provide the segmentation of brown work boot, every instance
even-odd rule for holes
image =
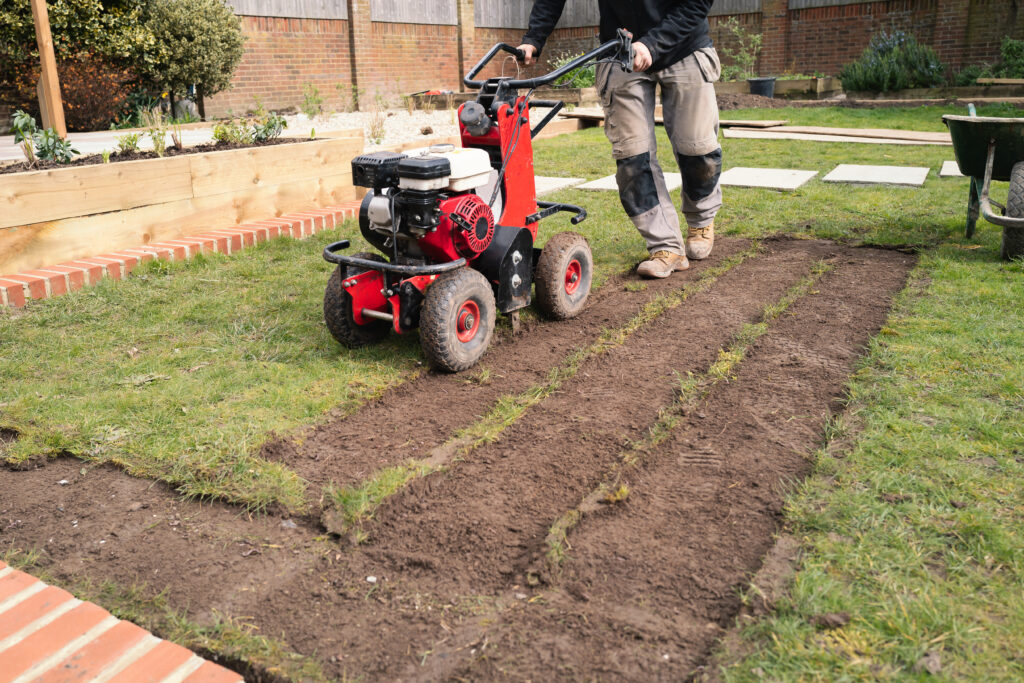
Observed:
[[[689,258],[696,260],[700,260],[709,256],[712,250],[714,239],[714,226],[713,223],[702,228],[696,228],[690,227],[688,230],[688,237],[686,241],[686,253]]]
[[[646,278],[666,278],[674,272],[687,269],[689,265],[688,261],[685,255],[678,254],[665,250],[660,250],[653,253],[648,260],[643,261],[638,268],[638,274]]]

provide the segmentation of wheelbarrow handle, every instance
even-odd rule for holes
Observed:
[[[995,155],[995,140],[990,140],[989,144],[984,177],[979,200],[982,214],[986,220],[996,225],[1006,228],[1024,228],[1024,218],[1019,218],[996,215],[992,210],[989,194]]]

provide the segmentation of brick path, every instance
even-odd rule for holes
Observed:
[[[156,637],[132,623],[120,620],[96,605],[78,600],[70,594],[0,562],[0,683],[109,681],[119,683],[161,682],[166,683],[242,683],[240,675],[199,657],[187,649]]]

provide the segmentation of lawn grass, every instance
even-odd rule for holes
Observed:
[[[305,241],[278,239],[227,257],[212,254],[181,263],[157,262],[143,265],[125,282],[105,281],[98,286],[31,305],[23,312],[0,312],[0,374],[3,378],[0,427],[15,429],[21,437],[7,448],[6,459],[16,462],[65,451],[90,460],[116,463],[134,475],[168,481],[188,496],[217,497],[258,509],[275,504],[298,510],[305,506],[304,482],[284,466],[258,458],[258,447],[273,433],[286,434],[334,413],[348,412],[406,376],[420,359],[414,338],[407,337],[358,351],[343,350],[326,332],[319,306],[330,266],[319,256],[323,246],[338,235],[337,231]]]
[[[1020,483],[1024,474],[1024,353],[1024,262],[999,263],[992,247],[969,252],[949,245],[926,252],[914,274],[914,285],[905,294],[849,385],[850,405],[836,437],[850,444],[844,448],[822,449],[817,458],[816,475],[798,487],[787,503],[788,530],[804,543],[793,588],[773,613],[742,632],[754,652],[724,671],[726,680],[848,680],[899,677],[922,680],[930,675],[914,668],[929,652],[942,666],[938,677],[949,680],[1021,680],[1024,676],[1024,494]],[[817,631],[811,620],[825,613],[848,613],[850,622],[832,631]]]

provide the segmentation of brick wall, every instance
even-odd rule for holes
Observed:
[[[255,95],[269,108],[297,107],[303,102],[303,86],[311,84],[319,89],[326,110],[342,110],[350,105],[354,80],[362,94],[362,109],[371,108],[378,95],[397,105],[400,94],[429,89],[461,90],[461,77],[496,41],[518,45],[523,29],[476,28],[473,24],[473,0],[459,0],[459,14],[466,19],[462,26],[410,24],[370,21],[370,0],[349,0],[349,21],[242,17],[248,40],[244,59],[236,74],[233,89],[208,100],[207,110],[213,116],[252,109]],[[860,55],[873,33],[883,29],[898,28],[912,32],[925,43],[934,46],[942,60],[956,70],[968,64],[996,61],[1003,36],[1024,37],[1024,0],[886,0],[828,7],[789,10],[788,0],[763,0],[761,12],[732,16],[749,31],[765,35],[758,71],[765,75],[823,72],[831,75]],[[561,53],[579,53],[597,46],[597,27],[556,29],[546,46],[540,66],[523,71],[524,75],[536,75]],[[731,17],[717,16],[710,19],[713,40],[727,53],[734,40],[721,27]],[[500,58],[482,76],[500,75],[503,62]],[[510,61],[504,64],[507,73],[515,68]]]
[[[351,96],[351,65],[348,21],[342,20],[295,19],[267,17],[242,17],[243,30],[247,37],[243,59],[234,76],[232,88],[208,99],[206,106],[208,116],[225,116],[229,110],[238,115],[254,108],[255,97],[259,97],[266,108],[274,110],[297,106],[303,101],[303,88],[309,85],[316,87],[323,98],[325,110],[341,110],[349,103]]]

